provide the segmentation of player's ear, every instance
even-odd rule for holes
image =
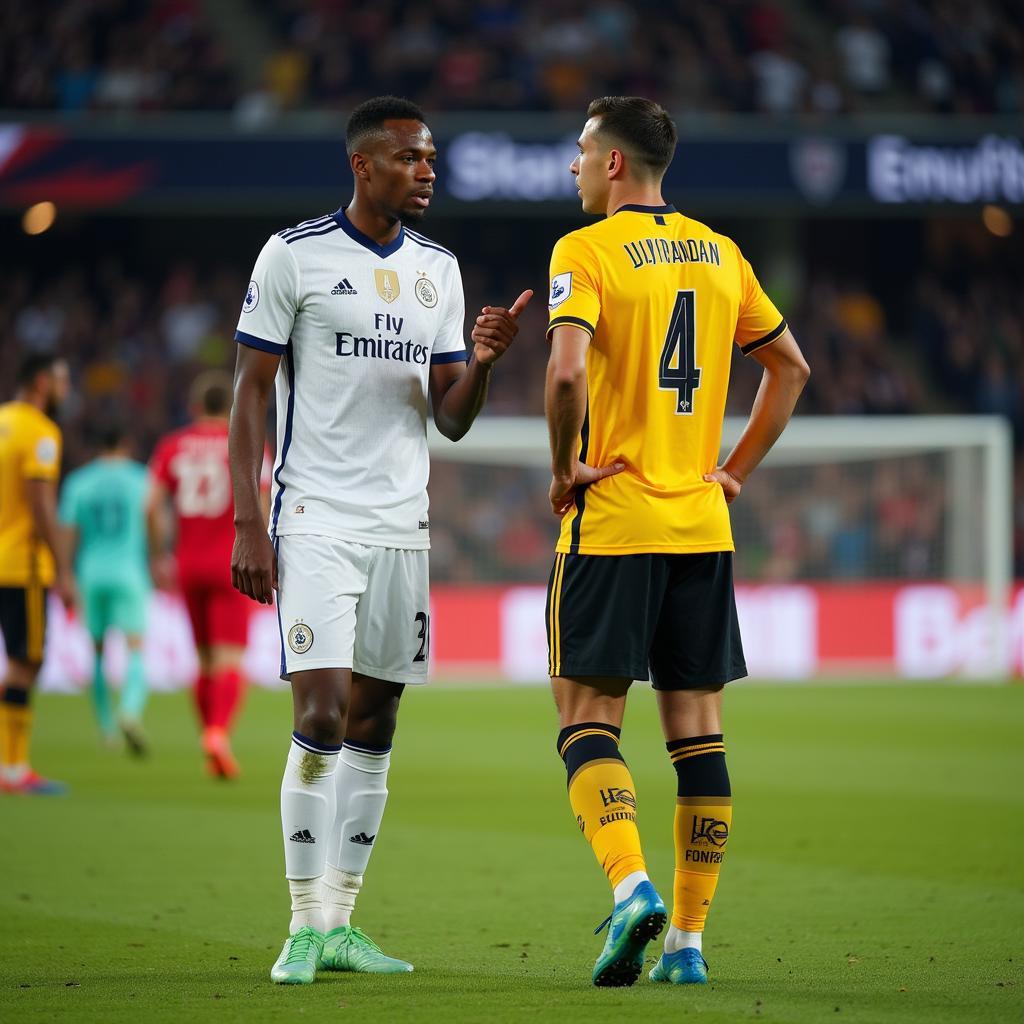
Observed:
[[[608,160],[608,176],[610,180],[618,177],[622,174],[624,166],[624,160],[622,151],[615,149],[611,149]]]
[[[350,164],[354,177],[366,180],[369,175],[369,161],[364,154],[357,151],[350,156]]]

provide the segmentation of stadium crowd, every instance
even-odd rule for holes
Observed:
[[[428,110],[577,110],[598,93],[642,94],[658,100],[676,112],[754,112],[773,115],[859,111],[1013,114],[1024,110],[1024,26],[1016,0],[886,0],[830,0],[825,4],[740,0],[699,3],[610,0],[438,0],[430,6],[395,0],[366,5],[344,0],[281,0],[237,5],[246,12],[246,32],[219,36],[199,0],[7,0],[0,11],[0,108],[63,110],[237,110],[246,117],[305,108],[348,109],[369,95],[390,92],[412,95]]]
[[[57,350],[69,356],[76,386],[66,416],[66,469],[74,468],[88,456],[88,425],[112,407],[121,409],[131,424],[138,455],[147,458],[158,436],[186,420],[188,383],[201,368],[233,365],[233,333],[248,268],[180,263],[161,275],[150,275],[111,255],[90,267],[38,272],[11,265],[0,278],[0,363],[14,365],[20,352]],[[839,280],[820,272],[809,277],[799,300],[783,302],[814,373],[797,410],[800,414],[901,414],[919,412],[998,413],[1012,421],[1020,452],[1024,444],[1024,300],[1011,268],[975,275],[968,285],[939,254],[907,285],[905,307],[885,308],[864,280]],[[911,577],[942,569],[946,494],[926,460],[851,468],[821,467],[807,485],[767,470],[735,509],[738,532],[745,538],[740,567],[749,578],[813,578],[828,563],[838,575]],[[547,481],[544,472],[480,466],[466,472],[436,460],[432,478],[434,573],[439,580],[543,578],[549,566],[554,523],[545,503]],[[538,300],[524,313],[522,333],[495,375],[486,415],[541,415],[547,348],[544,336],[546,310]],[[503,267],[500,288],[472,259],[463,259],[469,311],[534,281],[537,268]],[[728,413],[743,416],[749,409],[761,375],[756,362],[736,356]],[[1017,455],[1017,570],[1024,573],[1024,459]]]

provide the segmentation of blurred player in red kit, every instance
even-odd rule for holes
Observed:
[[[239,768],[230,748],[229,731],[242,698],[244,683],[241,669],[252,602],[232,587],[230,563],[234,534],[234,514],[228,460],[228,418],[232,397],[232,378],[223,371],[207,371],[196,378],[189,394],[193,423],[165,436],[158,444],[150,462],[153,484],[148,512],[156,551],[163,553],[153,575],[159,587],[168,588],[176,576],[188,610],[200,665],[194,693],[203,732],[202,743],[211,775],[233,779]],[[264,503],[269,493],[271,462],[269,451],[265,455],[261,486]],[[176,532],[173,562],[169,557],[171,532]],[[176,531],[167,513],[173,507]]]

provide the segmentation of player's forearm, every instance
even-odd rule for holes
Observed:
[[[742,483],[760,463],[781,435],[789,421],[807,379],[806,368],[795,366],[765,370],[746,427],[722,467]]]
[[[62,554],[63,565],[70,567],[75,564],[75,559],[78,543],[78,531],[76,527],[62,524],[58,526],[58,536]]]
[[[265,427],[269,395],[254,386],[242,383],[236,386],[229,426],[229,457],[234,503],[234,521],[236,525],[253,525],[264,522],[260,498],[260,477],[264,455]]]
[[[552,359],[548,367],[545,391],[545,410],[549,431],[549,438],[552,457],[552,474],[557,478],[569,478],[574,476],[577,462],[579,437],[586,413],[587,384],[585,371],[579,368],[566,370],[558,368]]]
[[[158,557],[167,553],[170,548],[170,530],[168,522],[167,500],[162,494],[158,497],[151,498],[147,511],[146,517],[148,548],[151,557]]]
[[[434,416],[436,426],[445,437],[453,441],[458,441],[467,433],[486,401],[492,366],[481,364],[474,356],[470,361],[465,373],[448,388],[443,396]]]
[[[70,571],[70,562],[67,556],[65,547],[61,540],[57,517],[56,500],[56,485],[47,481],[30,481],[29,486],[30,503],[37,537],[51,550],[59,576],[66,576]]]

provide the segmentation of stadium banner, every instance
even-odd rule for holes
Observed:
[[[752,679],[788,680],[878,678],[930,679],[990,677],[993,630],[981,588],[940,583],[798,584],[738,585],[737,602],[748,666]],[[430,651],[433,678],[445,681],[501,681],[532,684],[546,682],[545,589],[539,586],[437,587],[431,596]],[[178,596],[157,592],[152,595],[144,656],[147,677],[153,690],[173,690],[189,684],[196,671],[196,657],[186,611]],[[93,648],[80,620],[68,618],[58,600],[51,596],[49,628],[41,685],[45,691],[84,692],[92,672]],[[280,633],[275,609],[257,607],[251,619],[244,671],[255,684],[270,687],[286,686],[278,677]],[[1007,662],[1014,677],[1024,676],[1024,585],[1016,585],[1002,633],[1008,645]],[[105,652],[108,673],[116,683],[123,677],[127,652],[122,638],[113,633]]]
[[[227,123],[218,130],[187,121],[161,129],[159,119],[144,130],[80,127],[58,122],[0,123],[0,206],[15,209],[43,200],[74,208],[98,210],[260,210],[330,206],[351,187],[339,123],[331,123],[318,133],[270,134],[240,132]],[[944,206],[985,203],[1024,204],[1024,137],[1018,124],[999,124],[985,129],[943,137],[865,131],[854,135],[785,131],[687,129],[664,183],[667,196],[685,196],[688,203],[737,206],[771,203],[792,208],[885,211],[895,206]],[[479,214],[482,204],[499,212],[569,213],[578,209],[576,189],[568,169],[576,154],[577,119],[505,119],[488,115],[476,119],[483,128],[467,128],[465,117],[433,124],[441,158],[433,206],[444,214]]]

